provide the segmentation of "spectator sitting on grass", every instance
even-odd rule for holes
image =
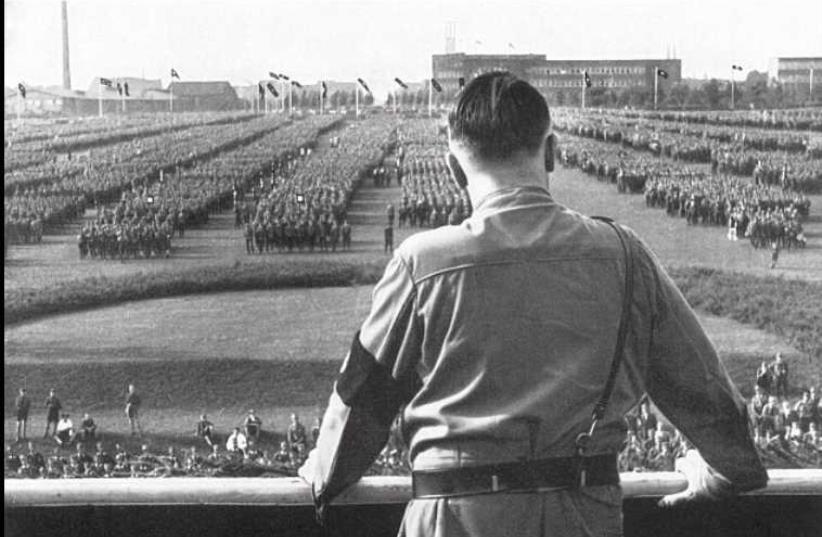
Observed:
[[[247,449],[247,438],[246,436],[239,427],[235,427],[233,431],[226,441],[226,450],[231,453],[243,455]]]
[[[68,447],[73,443],[75,436],[75,432],[73,424],[68,413],[64,413],[61,418],[56,427],[55,439],[60,447]]]
[[[96,438],[96,429],[97,427],[93,420],[88,413],[84,413],[80,430],[77,436],[80,443],[94,442]]]
[[[262,421],[255,413],[254,409],[250,409],[248,414],[244,421],[245,434],[248,438],[252,438],[258,441],[260,436],[261,431]]]
[[[278,452],[274,456],[274,461],[278,463],[285,464],[290,464],[291,460],[291,452],[286,441],[282,441],[280,444],[280,448]]]

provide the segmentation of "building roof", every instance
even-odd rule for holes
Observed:
[[[175,82],[170,83],[169,90],[173,92],[175,97],[194,97],[217,96],[229,97],[237,100],[237,94],[228,81],[195,81]]]

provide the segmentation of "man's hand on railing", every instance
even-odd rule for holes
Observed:
[[[732,497],[736,494],[733,484],[715,471],[703,460],[698,451],[692,449],[687,452],[685,456],[676,460],[675,469],[686,476],[688,487],[683,491],[665,496],[658,502],[661,507],[673,507],[690,502],[707,501],[716,501]]]

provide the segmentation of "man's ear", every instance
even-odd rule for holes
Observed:
[[[545,171],[549,173],[554,172],[554,167],[555,135],[552,133],[546,137],[545,144],[545,154],[544,158],[545,164]]]
[[[463,189],[467,187],[467,178],[464,171],[455,155],[449,152],[447,156],[447,164],[453,178],[459,187]]]

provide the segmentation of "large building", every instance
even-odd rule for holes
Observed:
[[[532,54],[510,55],[471,55],[463,53],[432,55],[432,76],[440,82],[446,92],[453,92],[458,89],[460,77],[468,80],[482,73],[497,70],[507,70],[528,81],[542,92],[552,102],[556,102],[559,94],[578,95],[584,84],[584,73],[588,73],[592,88],[641,88],[653,92],[655,72],[662,70],[669,76],[658,80],[661,89],[681,81],[681,59],[599,60],[548,60],[545,55]]]
[[[769,68],[772,78],[789,90],[799,93],[816,93],[816,88],[822,86],[822,57],[783,57],[773,59]]]

